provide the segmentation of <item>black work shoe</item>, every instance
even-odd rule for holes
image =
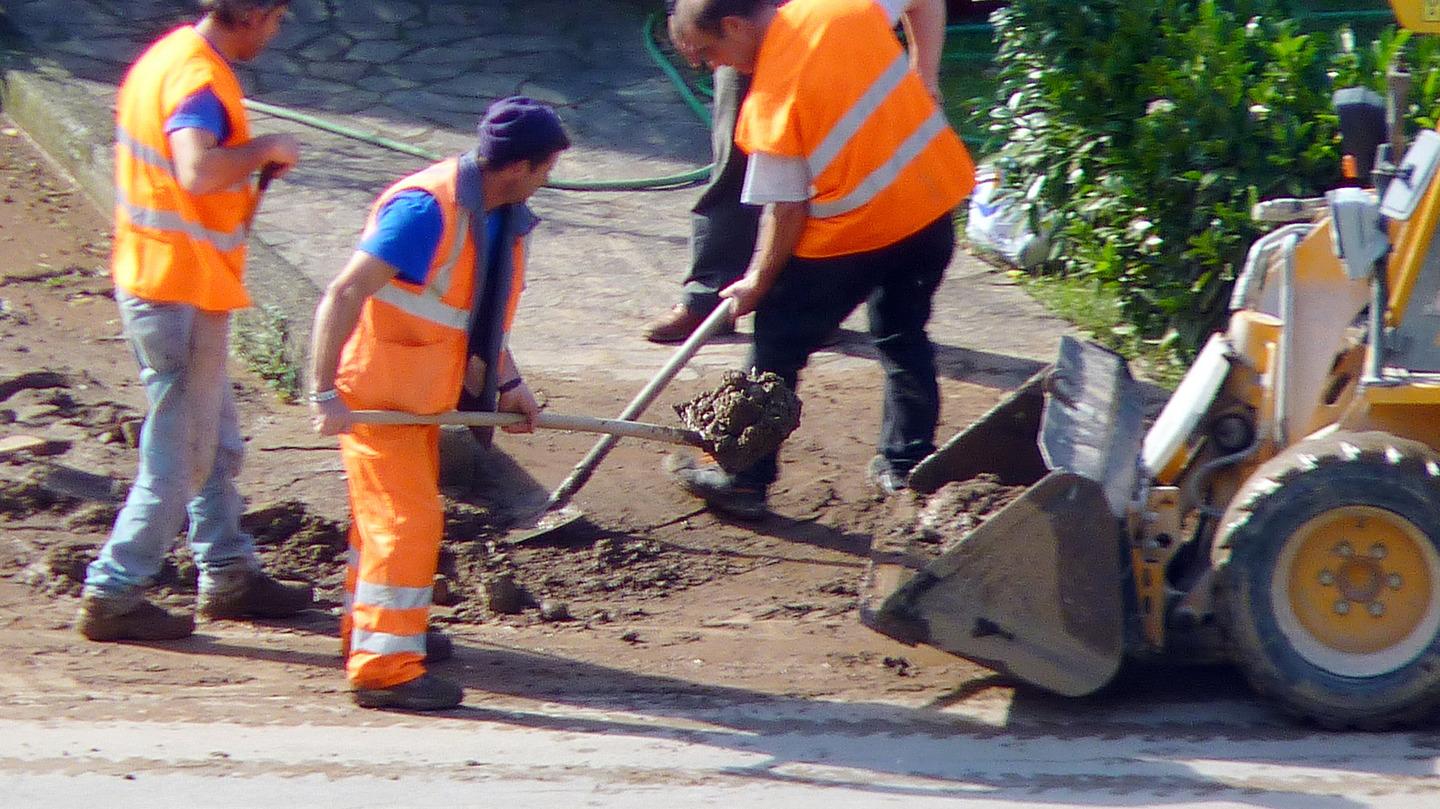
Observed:
[[[147,601],[114,600],[96,596],[84,596],[74,624],[78,632],[91,641],[114,641],[127,640],[148,641],[181,639],[190,636],[194,630],[193,616],[172,613]]]
[[[443,662],[452,658],[454,653],[453,642],[449,635],[437,629],[428,629],[425,636],[426,650],[423,660],[423,664],[429,665]]]
[[[197,612],[207,618],[216,619],[261,618],[285,618],[293,616],[313,604],[313,590],[310,585],[301,583],[282,583],[259,571],[248,571],[223,578],[212,588],[202,591],[197,601]]]
[[[416,679],[389,688],[375,689],[354,689],[353,694],[354,703],[363,708],[409,711],[433,711],[454,708],[462,703],[464,695],[461,685],[427,673]]]
[[[867,479],[875,488],[880,495],[888,497],[908,490],[909,473],[895,470],[884,456],[876,454],[871,460],[867,469]]]
[[[723,514],[742,520],[758,520],[767,515],[766,493],[763,488],[736,485],[731,476],[716,464],[701,464],[694,456],[674,455],[667,462],[667,469],[675,481],[687,492],[705,501],[708,507]]]

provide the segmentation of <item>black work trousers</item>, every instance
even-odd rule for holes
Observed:
[[[932,311],[932,300],[954,251],[954,223],[948,213],[916,233],[892,245],[869,252],[819,259],[792,257],[756,310],[751,363],[759,371],[773,371],[795,389],[800,371],[816,348],[862,301],[867,303],[870,333],[885,373],[883,410],[878,449],[897,471],[907,471],[933,451],[940,404],[934,350],[925,330]],[[734,477],[739,486],[765,488],[778,478],[778,451]]]

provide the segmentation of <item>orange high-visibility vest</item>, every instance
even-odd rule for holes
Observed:
[[[243,283],[246,248],[246,218],[257,197],[249,182],[199,196],[183,190],[176,178],[171,147],[163,127],[182,102],[201,89],[209,86],[223,105],[231,129],[222,146],[235,147],[251,140],[242,91],[230,64],[190,25],[170,32],[149,48],[129,70],[117,97],[115,180],[115,233],[111,273],[120,289],[147,300],[190,303],[203,310],[222,311],[249,306],[250,300]]]
[[[342,350],[335,385],[353,407],[388,409],[423,414],[453,410],[458,403],[467,357],[469,320],[476,286],[476,249],[470,230],[470,213],[459,205],[457,197],[457,158],[440,162],[396,183],[381,195],[371,210],[365,233],[372,229],[384,204],[403,190],[422,189],[438,201],[443,223],[442,234],[423,285],[417,285],[395,278],[364,303],[358,325]],[[507,335],[517,308],[524,277],[524,233],[518,233],[511,248],[512,280],[503,328]],[[518,205],[518,215],[528,215],[528,209]]]
[[[805,159],[811,179],[810,215],[795,252],[798,257],[819,258],[863,252],[891,245],[916,232],[958,205],[974,186],[974,163],[913,69],[882,8],[872,0],[792,0],[779,8],[760,45],[750,89],[739,114],[735,138],[742,150]]]

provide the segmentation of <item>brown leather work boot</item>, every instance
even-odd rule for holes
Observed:
[[[708,318],[709,312],[696,312],[681,304],[677,304],[665,315],[648,325],[643,334],[646,340],[656,343],[666,344],[683,342]],[[733,319],[725,323],[715,332],[716,336],[731,334],[735,331]]]
[[[261,618],[284,618],[293,616],[313,604],[313,588],[305,583],[283,583],[258,570],[245,570],[234,573],[217,576],[211,587],[203,588],[197,600],[197,612],[207,618],[216,619]]]
[[[83,597],[75,622],[76,630],[91,641],[114,641],[129,640],[142,641],[173,640],[187,637],[194,632],[194,620],[192,616],[172,613],[143,599],[110,599],[100,596],[88,595]]]

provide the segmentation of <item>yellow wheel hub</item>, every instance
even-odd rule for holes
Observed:
[[[1440,626],[1440,556],[1426,535],[1408,520],[1391,511],[1368,506],[1347,506],[1330,510],[1308,521],[1285,541],[1272,578],[1275,618],[1297,652],[1314,664],[1345,676],[1375,676],[1408,663],[1426,648]]]

